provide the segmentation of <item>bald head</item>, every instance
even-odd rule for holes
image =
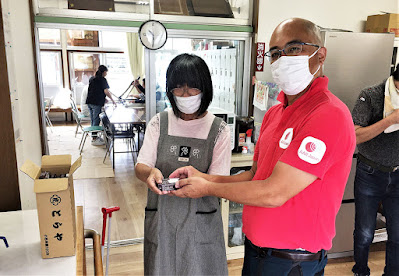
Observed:
[[[310,21],[305,19],[299,18],[292,18],[283,21],[276,27],[272,35],[272,39],[274,35],[275,35],[287,32],[291,32],[297,33],[297,36],[306,36],[308,40],[307,42],[316,44],[322,46],[322,43],[320,29],[317,25]],[[291,34],[294,35],[296,34]]]
[[[283,56],[308,56],[309,69],[308,70],[313,76],[311,83],[318,77],[323,75],[323,65],[326,58],[327,50],[322,44],[320,31],[318,26],[317,26],[311,21],[299,18],[292,18],[283,21],[276,27],[271,37],[269,45],[269,57],[271,57],[270,52],[271,51],[276,54],[274,59],[270,59],[271,64],[278,61]],[[299,59],[291,58],[283,58],[286,62],[290,61],[294,62]],[[276,70],[281,62],[274,66]],[[286,71],[293,73],[286,68]]]

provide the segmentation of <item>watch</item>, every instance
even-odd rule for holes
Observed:
[[[141,43],[147,48],[151,50],[156,50],[162,48],[166,42],[167,38],[167,31],[165,27],[161,22],[154,20],[150,20],[143,22],[142,25],[141,25],[138,32]]]

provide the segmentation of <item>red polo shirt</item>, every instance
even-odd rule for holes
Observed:
[[[335,234],[335,217],[340,207],[345,187],[350,171],[356,140],[351,114],[345,104],[328,91],[328,77],[319,77],[312,84],[309,90],[291,105],[287,107],[287,100],[282,91],[278,97],[282,103],[271,108],[264,117],[253,160],[257,162],[257,170],[253,180],[264,180],[270,176],[277,162],[280,161],[316,176],[318,178],[301,192],[286,202],[283,206],[276,208],[268,208],[249,206],[244,206],[243,217],[243,231],[251,242],[258,246],[282,249],[296,249],[301,248],[312,252],[316,252],[322,249],[329,250],[332,245],[332,240]],[[295,178],[291,184],[295,186]]]

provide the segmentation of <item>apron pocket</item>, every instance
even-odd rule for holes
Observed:
[[[223,232],[220,213],[215,210],[205,212],[201,211],[196,211],[196,230],[195,239],[196,243],[205,244],[212,244],[216,242],[220,238],[219,235],[223,238]]]

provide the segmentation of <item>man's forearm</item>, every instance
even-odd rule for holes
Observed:
[[[250,171],[246,171],[242,173],[235,175],[224,176],[222,175],[210,175],[204,174],[203,177],[204,178],[209,181],[211,182],[222,183],[230,183],[247,181],[251,181],[254,175],[251,168],[251,170]]]
[[[392,125],[392,123],[389,117],[387,117],[377,122],[372,125],[366,127],[356,126],[355,125],[356,139],[356,143],[358,144],[369,141],[370,140],[374,138],[380,134],[387,128],[391,125]]]
[[[271,181],[267,179],[266,180],[250,181],[239,182],[233,183],[218,183],[214,182],[210,183],[208,193],[209,195],[227,199],[235,202],[247,205],[256,206],[262,207],[273,208],[281,206],[281,198],[276,190],[272,188],[270,189],[265,189],[265,187],[269,186],[267,182]]]

